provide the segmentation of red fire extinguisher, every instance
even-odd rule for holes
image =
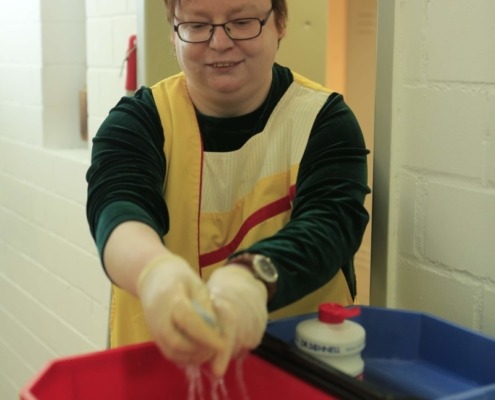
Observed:
[[[127,66],[126,77],[126,81],[125,88],[128,94],[133,94],[137,89],[137,40],[136,35],[131,35],[128,42],[128,47],[126,56]]]

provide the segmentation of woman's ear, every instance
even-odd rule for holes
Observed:
[[[278,30],[278,48],[280,47],[280,43],[285,36],[286,34],[286,29],[284,28],[282,28]]]
[[[286,30],[285,26],[281,27],[277,27],[278,33],[278,37],[279,41],[283,39],[284,38],[286,34]]]

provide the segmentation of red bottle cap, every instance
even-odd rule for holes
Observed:
[[[360,315],[361,311],[360,307],[354,307],[348,308],[336,303],[323,303],[319,305],[318,312],[318,318],[321,322],[334,324],[338,324],[342,323],[346,319]]]

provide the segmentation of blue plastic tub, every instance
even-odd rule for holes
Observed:
[[[363,326],[366,331],[366,346],[362,354],[365,362],[364,380],[387,391],[402,395],[409,395],[431,400],[495,400],[495,339],[427,314],[407,311],[361,306],[361,315],[351,319]],[[273,321],[269,324],[268,332],[287,343],[294,344],[295,328],[300,321],[310,318],[316,318],[317,314]]]

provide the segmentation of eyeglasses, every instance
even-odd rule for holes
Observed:
[[[261,33],[263,27],[268,20],[272,12],[271,8],[263,19],[255,18],[249,18],[235,19],[222,24],[212,24],[200,22],[184,22],[174,25],[174,30],[182,41],[189,43],[202,43],[207,42],[212,38],[215,27],[222,27],[229,38],[233,40],[248,40],[258,37]]]

